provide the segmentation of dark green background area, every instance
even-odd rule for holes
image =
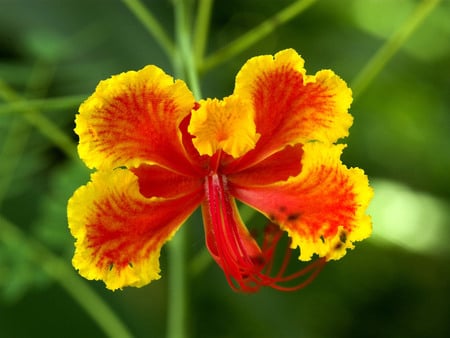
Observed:
[[[355,118],[343,157],[344,164],[364,168],[375,189],[375,198],[369,210],[374,222],[374,236],[359,244],[340,261],[329,263],[313,283],[300,291],[291,294],[265,288],[252,296],[232,292],[218,266],[212,264],[190,279],[189,329],[192,337],[325,338],[375,337],[392,338],[450,337],[450,146],[450,2],[443,0],[364,92],[353,103],[351,112]],[[99,81],[121,72],[154,63],[172,75],[170,61],[142,25],[120,1],[112,0],[0,0],[0,78],[23,97],[31,98],[90,95]],[[294,48],[304,57],[309,75],[326,68],[332,69],[351,85],[353,79],[390,35],[401,26],[420,1],[406,0],[322,0],[245,51],[201,75],[202,96],[222,98],[232,92],[236,72],[250,56],[275,53],[283,48]],[[87,182],[89,173],[82,164],[70,159],[18,113],[0,114],[0,214],[46,246],[70,265],[74,242],[67,229],[66,202],[77,187]],[[77,303],[31,259],[29,249],[13,242],[7,245],[0,241],[0,338],[103,337],[103,333]],[[99,282],[87,282],[117,312],[136,337],[165,337],[167,282],[171,275],[164,248],[161,258],[162,279],[142,288],[110,292]],[[206,55],[226,45],[291,3],[287,0],[267,1],[215,0]],[[73,119],[78,109],[74,108],[42,112],[75,141]],[[173,33],[173,9],[170,1],[148,0],[144,1],[169,33]],[[190,258],[204,250],[203,229],[197,212],[190,223]],[[247,221],[250,229],[262,220],[256,217]]]

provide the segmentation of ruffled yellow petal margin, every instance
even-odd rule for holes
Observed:
[[[369,181],[363,170],[359,168],[348,168],[340,162],[340,158],[342,151],[345,146],[341,144],[325,147],[317,143],[311,143],[304,146],[305,154],[302,173],[298,178],[292,180],[291,185],[300,184],[308,192],[304,197],[308,205],[317,204],[317,208],[311,207],[311,216],[316,218],[316,222],[310,221],[305,217],[304,222],[300,216],[299,222],[282,224],[292,239],[292,248],[300,247],[300,260],[309,260],[314,253],[329,260],[338,260],[346,254],[346,250],[355,248],[353,242],[365,240],[372,234],[372,225],[371,218],[366,213],[369,203],[373,196],[373,190],[369,185]]]
[[[256,133],[254,116],[248,106],[236,96],[229,96],[223,100],[209,99],[200,101],[200,106],[198,110],[193,111],[188,130],[189,133],[194,136],[193,143],[200,154],[211,156],[219,150],[222,150],[235,158],[237,158],[254,148],[257,141],[260,135]]]
[[[160,278],[159,256],[162,245],[171,238],[177,229],[199,204],[203,196],[202,193],[195,193],[172,199],[156,198],[145,198],[139,192],[138,179],[131,171],[120,169],[109,172],[99,172],[92,174],[90,183],[79,188],[68,202],[68,219],[70,231],[76,239],[75,252],[72,263],[82,276],[88,279],[103,280],[107,288],[113,290],[127,286],[133,286],[140,287]]]
[[[75,132],[79,135],[79,155],[89,168],[106,169],[112,169],[120,166],[135,167],[143,163],[153,164],[154,163],[180,171],[186,166],[187,161],[181,141],[180,122],[189,114],[194,105],[194,96],[183,81],[174,79],[159,68],[151,65],[137,71],[131,71],[113,76],[109,79],[100,82],[95,91],[80,107],[76,120]]]
[[[346,249],[353,249],[353,242],[363,240],[371,235],[371,219],[365,213],[373,193],[366,176],[360,168],[348,168],[341,163],[340,156],[344,145],[330,145],[314,142],[303,145],[304,155],[302,161],[302,170],[298,176],[290,178],[286,181],[262,186],[247,187],[242,184],[238,186],[232,186],[231,190],[235,197],[259,210],[288,233],[292,240],[292,248],[300,247],[300,260],[310,260],[314,254],[331,259],[338,259],[345,255]]]

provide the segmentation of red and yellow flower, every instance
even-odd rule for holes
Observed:
[[[315,255],[319,257],[318,263],[341,258],[354,243],[368,237],[371,232],[371,222],[365,211],[373,193],[361,168],[348,168],[341,163],[340,156],[344,146],[335,142],[347,134],[353,120],[348,110],[352,100],[351,91],[341,79],[330,70],[323,70],[313,75],[306,75],[303,59],[293,50],[288,49],[271,56],[260,56],[249,59],[237,75],[234,93],[222,100],[208,99],[197,102],[183,81],[175,80],[156,66],[148,66],[140,70],[123,73],[100,82],[95,91],[80,107],[75,130],[79,137],[79,155],[89,168],[96,169],[87,185],[80,187],[69,200],[68,209],[69,228],[76,239],[73,265],[85,279],[102,279],[109,289],[144,285],[160,277],[159,257],[161,248],[172,236],[197,207],[201,206],[207,247],[213,258],[223,270],[231,286],[242,291],[254,291],[263,286],[285,289],[282,283],[296,279],[319,265],[285,276],[285,261],[276,275],[271,273],[274,253],[283,229],[289,235],[291,248],[300,248],[299,260],[308,261]],[[260,245],[240,219],[236,199],[250,206],[270,219]]]

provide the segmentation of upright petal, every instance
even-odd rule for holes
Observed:
[[[111,172],[99,172],[92,174],[91,182],[77,190],[69,201],[68,208],[68,219],[71,232],[76,239],[76,246],[73,264],[82,276],[88,279],[103,280],[108,288],[113,290],[127,286],[133,286],[140,287],[160,277],[159,256],[162,245],[171,238],[182,223],[193,211],[199,204],[203,196],[201,192],[196,192],[172,199],[158,198],[144,198],[139,191],[138,178],[129,170],[118,169]]]
[[[353,242],[367,238],[371,232],[371,222],[365,211],[373,193],[368,184],[368,180],[361,169],[355,168],[348,169],[339,160],[343,145],[329,145],[313,142],[304,145],[303,167],[299,175],[284,182],[280,182],[265,186],[258,186],[230,184],[231,193],[237,198],[259,210],[274,222],[278,224],[287,231],[292,240],[292,247],[300,247],[300,260],[309,260],[314,253],[327,259],[340,259],[345,253],[347,248],[353,248]]]
[[[259,136],[256,132],[255,128],[254,115],[240,100],[233,96],[229,96],[223,100],[211,99],[200,101],[200,106],[197,110],[193,111],[190,123],[187,131],[194,136],[193,143],[200,154],[211,156],[215,154],[218,150],[222,150],[235,158],[239,157],[254,148]]]
[[[75,132],[80,136],[79,149],[79,154],[88,167],[100,169],[111,169],[121,166],[134,167],[144,162],[149,163],[156,163],[184,173],[190,168],[181,141],[182,137],[179,126],[183,118],[189,114],[194,105],[194,98],[184,82],[180,80],[175,81],[156,66],[148,66],[138,71],[131,71],[117,75],[100,82],[95,91],[79,108],[79,113],[76,118],[76,125]]]
[[[254,151],[248,158],[249,163],[266,157],[288,145],[293,145],[314,140],[332,143],[348,134],[348,129],[352,123],[352,116],[347,112],[352,100],[351,91],[341,79],[330,70],[323,70],[312,76],[306,75],[303,60],[292,48],[278,52],[274,57],[269,55],[255,57],[247,61],[237,75],[234,95],[249,103],[249,108],[255,116],[256,130],[261,136]]]

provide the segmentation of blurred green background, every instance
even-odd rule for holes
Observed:
[[[374,235],[360,244],[341,261],[329,263],[313,283],[299,292],[287,293],[266,289],[250,296],[231,291],[219,267],[212,263],[190,280],[189,328],[192,337],[326,338],[373,337],[393,338],[450,337],[450,19],[450,1],[442,1],[369,86],[354,101],[351,111],[355,118],[343,159],[346,165],[364,167],[375,189],[375,197],[369,211],[373,217]],[[98,81],[120,72],[154,63],[173,75],[170,62],[152,37],[121,1],[111,0],[0,0],[0,220],[3,225],[12,223],[24,231],[30,246],[0,228],[0,302],[0,337],[11,338],[43,337],[104,337],[103,333],[92,319],[46,271],[49,250],[68,266],[73,252],[73,241],[67,229],[66,204],[73,191],[88,180],[88,172],[70,150],[76,140],[73,121],[79,103],[93,91]],[[409,16],[420,1],[406,0],[322,0],[315,3],[298,16],[246,50],[217,67],[202,74],[201,83],[204,97],[224,97],[232,92],[235,74],[250,56],[272,54],[284,48],[294,48],[305,58],[308,74],[330,67],[350,84],[372,56]],[[110,292],[99,282],[82,281],[109,304],[136,337],[165,337],[167,282],[170,277],[165,249],[161,258],[163,278],[143,288]],[[214,3],[207,54],[218,50],[290,4],[291,0],[264,1],[256,0],[218,0]],[[15,100],[74,96],[73,103],[57,108],[6,110],[6,105]],[[173,7],[169,0],[146,0],[146,4],[171,35],[173,31]],[[204,249],[202,222],[196,213],[191,223],[189,252],[193,256]],[[52,124],[63,132],[60,141],[47,137]],[[57,145],[68,141],[67,152]],[[42,243],[47,249],[38,250]]]

